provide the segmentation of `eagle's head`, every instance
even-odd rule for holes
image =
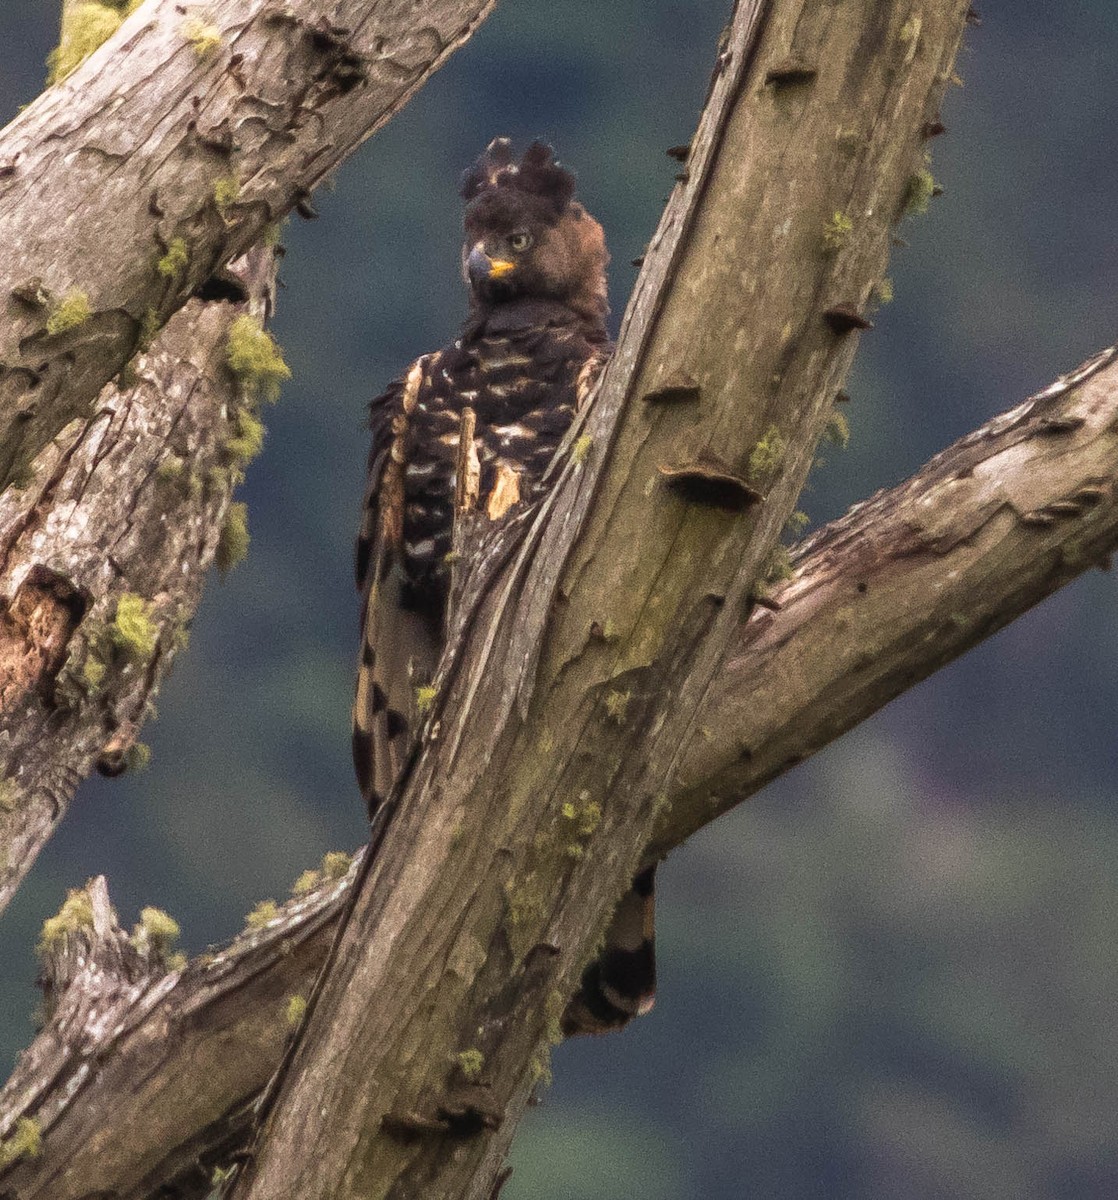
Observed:
[[[463,273],[476,306],[486,307],[524,298],[556,301],[599,323],[607,312],[605,268],[609,260],[602,228],[574,198],[575,177],[554,160],[551,148],[537,140],[527,150],[519,163],[513,162],[509,138],[495,138],[461,180],[461,194],[466,201],[464,221]]]

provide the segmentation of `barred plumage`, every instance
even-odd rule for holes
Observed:
[[[480,496],[489,496],[502,472],[515,471],[521,499],[528,499],[607,360],[605,267],[608,259],[601,228],[573,198],[574,179],[538,142],[515,164],[506,139],[497,139],[462,180],[466,201],[463,272],[470,289],[470,315],[458,339],[442,350],[421,357],[371,405],[372,448],[357,556],[357,581],[362,594],[362,646],[353,721],[354,765],[371,814],[382,803],[402,768],[410,733],[417,727],[422,696],[436,669],[444,638],[461,416],[467,406],[476,414],[475,447],[480,468]],[[650,1006],[654,980],[651,928],[652,872],[648,870],[619,908],[602,956],[587,970],[582,993],[569,1014],[569,1032],[610,1028]]]

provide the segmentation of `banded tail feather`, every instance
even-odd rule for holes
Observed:
[[[655,999],[655,864],[641,871],[619,903],[608,927],[602,951],[584,970],[579,989],[565,1011],[561,1025],[566,1036],[611,1032],[652,1009]]]

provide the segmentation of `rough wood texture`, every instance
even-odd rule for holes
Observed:
[[[907,482],[875,496],[804,542],[796,552],[796,576],[771,593],[780,610],[756,609],[732,639],[699,721],[711,740],[695,743],[705,753],[685,759],[652,847],[658,855],[833,738],[1118,548],[1118,349],[1112,349],[946,450]],[[357,869],[334,888],[289,906],[263,933],[241,938],[210,963],[199,962],[153,1001],[143,988],[123,1000],[94,1042],[73,1037],[70,1013],[87,984],[80,978],[0,1096],[0,1137],[25,1116],[43,1121],[43,1155],[0,1173],[0,1186],[18,1200],[80,1200],[91,1171],[102,1189],[130,1200],[141,1177],[150,1191],[174,1181],[176,1198],[205,1195],[202,1173],[181,1173],[191,1154],[208,1167],[245,1146],[249,1106],[279,1061],[283,1038],[276,1022],[277,996],[308,995]]]
[[[0,134],[0,298],[6,316],[0,327],[0,486],[24,479],[32,460],[76,417],[87,416],[98,393],[133,354],[146,328],[165,321],[214,271],[258,241],[267,226],[301,203],[324,176],[395,113],[489,12],[496,0],[380,0],[337,0],[214,0],[195,12],[175,3],[145,3],[79,68],[39,97]],[[180,242],[184,260],[179,271],[161,274],[156,263]]]
[[[613,362],[583,428],[590,452],[568,457],[515,559],[498,577],[435,704],[424,751],[404,785],[322,993],[254,1158],[233,1191],[238,1200],[488,1196],[532,1081],[546,1070],[546,1043],[572,984],[649,839],[659,806],[697,729],[693,718],[796,497],[858,335],[832,319],[835,311],[861,312],[884,269],[893,224],[919,161],[921,128],[933,117],[965,20],[966,0],[929,6],[913,24],[910,5],[877,0],[831,6],[776,0],[761,38],[761,5],[742,3],[729,30],[688,168],[650,252]],[[696,380],[699,401],[675,406],[643,402],[682,370]],[[818,74],[787,85],[768,72],[793,54],[813,62]],[[660,467],[684,468],[676,489],[665,484]],[[482,1068],[465,1075],[460,1055]]]
[[[217,553],[244,452],[239,422],[254,403],[226,361],[232,323],[249,312],[261,321],[271,308],[276,252],[261,247],[230,268],[249,297],[241,303],[192,301],[167,324],[150,352],[136,360],[132,387],[106,386],[88,420],[74,419],[38,456],[25,484],[0,493],[0,848],[0,911],[5,906],[67,808],[75,786],[100,762],[109,771],[123,768],[162,678],[175,659],[201,596],[204,575]]]
[[[351,874],[291,903],[261,929],[246,932],[220,953],[198,957],[184,970],[169,970],[159,953],[142,952],[120,929],[102,878],[90,882],[91,922],[69,935],[46,963],[46,974],[59,993],[53,1017],[22,1059],[0,1097],[0,1137],[9,1134],[20,1118],[33,1115],[43,1138],[42,1155],[21,1160],[1,1174],[0,1194],[22,1200],[79,1200],[98,1195],[127,1200],[203,1198],[209,1193],[214,1167],[243,1145],[252,1122],[251,1102],[276,1064],[301,1010],[291,999],[304,995],[325,957],[339,910],[352,880]]]
[[[790,767],[796,764],[1089,568],[1106,565],[1118,544],[1118,347],[1113,347],[950,447],[904,484],[875,495],[805,541],[795,556],[796,576],[771,594],[779,611],[758,608],[726,648],[716,679],[695,718],[703,736],[693,739],[678,768],[671,800],[648,853],[658,856]]]

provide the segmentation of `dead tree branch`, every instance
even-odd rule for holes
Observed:
[[[243,510],[229,505],[232,487],[259,444],[259,381],[230,371],[229,336],[238,318],[250,312],[260,323],[270,306],[275,255],[264,248],[226,265],[294,205],[304,206],[314,185],[400,108],[489,11],[495,0],[369,6],[354,0],[326,9],[315,0],[226,2],[207,6],[205,24],[175,4],[146,4],[69,76],[49,89],[0,134],[0,290],[9,316],[0,329],[0,847],[0,906],[2,911],[94,763],[115,771],[135,760],[134,742],[163,676],[184,640],[209,564],[244,543]],[[105,383],[147,344],[122,383]]]
[[[528,1093],[546,1067],[546,1043],[573,983],[648,841],[724,651],[795,501],[850,356],[920,156],[922,128],[933,118],[965,20],[966,2],[932,5],[915,24],[908,4],[867,2],[835,8],[778,0],[763,27],[760,4],[739,5],[684,177],[654,241],[613,362],[582,431],[584,452],[567,458],[520,551],[494,582],[434,706],[421,756],[407,780],[259,1147],[233,1192],[241,1200],[422,1195],[487,1197]],[[811,69],[784,71],[791,56]]]
[[[145,3],[76,71],[46,91],[0,134],[0,292],[8,315],[0,330],[0,487],[24,478],[33,460],[75,417],[86,417],[99,392],[133,354],[147,332],[161,324],[222,266],[257,242],[268,225],[308,200],[311,189],[395,113],[487,15],[496,0],[433,0],[369,5],[366,0],[216,0],[205,6],[205,20],[172,3]],[[170,252],[179,266],[169,273],[158,268]]]
[[[689,834],[980,640],[1118,547],[1118,349],[1113,349],[950,447],[904,484],[874,496],[800,546],[793,578],[771,594],[779,610],[756,609],[731,640],[699,726],[704,734],[684,761],[651,849],[663,855]],[[0,1184],[18,1200],[82,1200],[89,1178],[110,1194],[133,1200],[173,1184],[184,1198],[205,1195],[208,1177],[186,1166],[222,1164],[247,1138],[251,1102],[274,1070],[285,1041],[278,1014],[285,996],[308,995],[354,876],[288,907],[262,931],[239,939],[214,959],[199,960],[154,999],[141,989],[97,1025],[97,1039],[68,1017],[81,996],[68,994],[0,1096],[0,1135],[10,1133],[22,1118],[40,1122],[43,1153],[0,1174]]]
[[[263,432],[254,410],[258,400],[228,365],[228,338],[237,319],[249,319],[255,334],[272,301],[275,251],[261,247],[230,268],[246,299],[238,303],[193,300],[170,320],[151,350],[136,361],[130,386],[107,385],[89,419],[74,419],[38,457],[25,484],[0,493],[0,843],[0,911],[7,903],[66,810],[76,785],[99,763],[108,771],[122,770],[135,758],[134,744],[161,681],[182,645],[201,596],[204,575],[228,537],[232,490]]]

